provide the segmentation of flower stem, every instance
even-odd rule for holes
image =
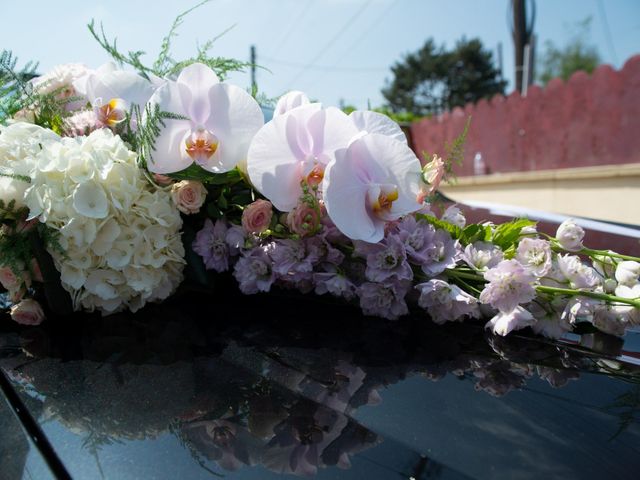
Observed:
[[[619,258],[625,260],[630,260],[640,262],[640,257],[631,256],[627,255],[620,254],[604,250],[599,250],[584,248],[578,252],[583,254],[590,255],[595,255],[606,256],[614,258]]]
[[[460,271],[456,269],[447,269],[446,272],[449,275],[455,277],[484,282],[485,280],[483,276],[473,273],[468,272]]]
[[[536,290],[541,293],[568,295],[576,297],[579,296],[597,299],[609,302],[621,303],[630,305],[636,308],[640,308],[640,299],[629,299],[603,293],[585,291],[574,289],[562,288],[543,286],[537,286]]]

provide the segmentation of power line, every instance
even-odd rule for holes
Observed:
[[[602,22],[605,35],[606,42],[612,56],[613,62],[617,67],[618,61],[609,25],[604,6],[602,0],[598,0],[598,7],[600,15],[602,18]]]
[[[394,0],[369,26],[359,38],[349,47],[343,50],[346,52],[350,52],[354,50],[371,32],[377,25],[397,3],[399,0]],[[346,55],[345,53],[336,63],[337,64],[341,63],[344,59]]]
[[[312,0],[308,0],[307,2],[299,12],[299,13],[292,22],[290,26],[286,31],[284,35],[281,39],[277,46],[273,51],[276,56],[280,49],[285,43],[288,39],[291,34],[300,23],[300,22],[304,17],[308,11],[310,6],[313,4]]]
[[[372,0],[366,0],[366,2],[347,20],[343,26],[325,45],[312,60],[303,67],[289,83],[287,89],[293,84],[304,74],[306,70],[313,66],[335,42],[368,7]]]
[[[399,0],[395,0],[389,4],[387,8],[383,10],[381,14],[366,28],[363,30],[363,34],[358,37],[355,42],[352,43],[350,47],[344,49],[344,52],[352,52],[364,39],[368,37],[371,32],[396,4]],[[333,67],[328,67],[324,69],[325,73],[315,77],[311,85],[314,85],[324,77],[327,71],[340,71],[338,67],[335,66],[343,61],[346,55],[346,53],[340,57]],[[377,69],[374,71],[387,71],[390,67],[386,67],[383,69]]]
[[[306,68],[309,70],[313,70],[353,72],[367,72],[384,71],[388,70],[388,67],[351,67],[353,66],[345,67],[340,67],[333,65],[313,65],[309,66],[304,64],[290,62],[269,57],[262,56],[262,59],[267,63],[272,63],[293,68]]]

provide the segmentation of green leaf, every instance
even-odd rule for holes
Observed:
[[[224,213],[220,210],[216,204],[212,202],[207,205],[207,212],[208,216],[215,219],[219,219],[223,217]]]
[[[170,177],[179,180],[198,180],[205,184],[214,185],[230,185],[238,182],[242,180],[240,172],[236,169],[220,174],[216,174],[209,172],[194,164],[181,171],[169,174]]]
[[[218,199],[217,204],[218,205],[220,209],[224,210],[228,207],[228,203],[224,195],[224,191],[223,193],[222,191]]]
[[[518,242],[522,228],[536,225],[537,222],[522,218],[520,219],[515,219],[509,222],[496,226],[491,240],[494,244],[500,247],[503,251],[507,250]]]
[[[416,214],[416,218],[419,220],[424,220],[433,225],[435,228],[444,230],[448,232],[455,239],[460,239],[462,236],[462,229],[459,227],[450,223],[436,218],[432,216],[421,214]]]
[[[477,241],[488,241],[491,237],[491,229],[488,225],[476,224],[472,224],[467,226],[462,230],[462,234],[460,240],[463,245],[467,245],[473,243]]]

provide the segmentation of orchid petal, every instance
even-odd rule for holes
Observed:
[[[313,152],[316,155],[327,154],[331,153],[330,157],[333,157],[332,153],[341,148],[345,148],[358,132],[354,125],[349,121],[349,117],[339,109],[334,107],[330,107],[315,114],[309,121],[309,129],[314,139]]]
[[[212,69],[205,65],[199,63],[195,63],[183,69],[178,78],[176,83],[185,86],[190,93],[189,100],[184,103],[185,112],[194,124],[199,125],[205,124],[216,107],[209,102],[209,93],[211,88],[219,83],[219,79]]]
[[[249,146],[253,138],[264,124],[264,117],[259,105],[252,96],[242,89],[236,86],[225,84],[217,84],[210,89],[207,101],[213,114],[204,124],[220,141],[219,149],[209,161],[200,165],[206,170],[216,173],[225,172],[231,170],[246,159]]]
[[[147,167],[152,173],[172,173],[185,169],[192,163],[192,159],[187,155],[184,147],[184,140],[190,131],[190,122],[186,120],[178,120],[170,119],[164,121],[165,125],[156,139]],[[167,82],[153,94],[148,104],[151,109],[158,105],[161,111],[166,111],[179,114],[183,112],[182,99],[182,94],[180,86],[172,82]],[[146,115],[142,121],[146,122]]]
[[[367,197],[369,188],[363,177],[363,165],[359,164],[358,157],[350,156],[350,152],[346,149],[342,149],[335,152],[336,160],[329,165],[325,171],[324,192],[325,205],[329,216],[334,223],[343,234],[352,239],[375,243],[381,240],[384,236],[384,222],[372,216],[367,208]]]
[[[295,206],[301,193],[300,182],[302,178],[301,173],[301,163],[309,153],[299,144],[300,136],[300,130],[304,130],[309,118],[319,111],[320,106],[316,104],[309,104],[297,108],[283,115],[276,117],[261,128],[252,140],[247,157],[247,170],[251,181],[258,190],[269,199],[279,211],[291,211]]]
[[[300,91],[291,91],[286,94],[280,97],[276,105],[274,110],[273,117],[276,117],[285,113],[295,108],[300,106],[309,104],[310,102],[306,94]]]
[[[364,132],[381,134],[392,138],[406,144],[407,140],[406,136],[397,123],[385,115],[377,112],[369,111],[361,111],[357,110],[351,113],[349,117],[358,130]]]

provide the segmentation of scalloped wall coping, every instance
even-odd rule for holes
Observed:
[[[414,122],[410,127],[413,147],[418,154],[423,151],[444,154],[445,143],[451,143],[463,130],[467,117],[472,117],[462,166],[453,169],[459,177],[473,175],[473,157],[480,152],[491,173],[501,173],[595,166],[605,164],[640,163],[640,55],[635,55],[626,61],[622,69],[617,71],[608,65],[600,65],[590,76],[583,72],[576,72],[565,82],[560,79],[552,79],[545,88],[535,85],[531,86],[526,97],[514,92],[506,96],[499,95],[454,109],[439,116]]]

